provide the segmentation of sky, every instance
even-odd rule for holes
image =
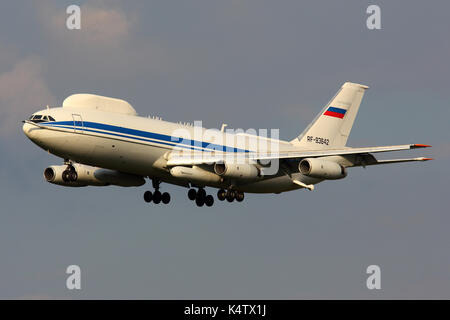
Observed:
[[[449,168],[450,152],[449,109],[450,3],[446,1],[269,1],[264,0],[194,1],[20,1],[2,1],[0,12],[0,298],[7,299],[434,299],[450,299]],[[218,128],[225,122],[231,128],[280,129],[280,138],[289,140],[298,135],[346,80],[369,85],[347,145],[356,147],[413,143],[431,144],[434,148],[381,155],[385,158],[427,156],[435,161],[350,169],[346,179],[320,183],[314,191],[299,190],[277,195],[247,194],[243,203],[216,202],[213,208],[198,208],[188,200],[185,188],[163,184],[161,188],[173,195],[170,205],[145,204],[142,195],[152,184],[136,188],[105,187],[65,188],[45,183],[42,173],[45,167],[63,162],[32,144],[21,131],[21,120],[47,105],[57,106],[72,93],[92,93],[124,99],[132,104],[140,115],[157,115],[168,121],[202,121],[207,128]],[[81,30],[66,29],[66,8],[73,3],[81,6]],[[66,289],[66,267],[75,264],[81,267],[81,290]],[[381,30],[368,30],[366,8],[373,3],[381,8]],[[367,290],[367,266],[378,265],[381,270],[381,290]]]

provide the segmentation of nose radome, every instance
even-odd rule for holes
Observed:
[[[24,123],[22,128],[25,135],[29,138],[30,138],[30,131],[33,126],[32,125],[28,123]]]
[[[22,129],[25,135],[27,135],[28,128],[27,125],[29,124],[25,123],[24,123],[22,127]]]

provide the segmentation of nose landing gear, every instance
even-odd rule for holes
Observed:
[[[63,181],[68,182],[73,182],[77,181],[78,177],[78,175],[75,169],[71,163],[70,162],[67,166],[67,169],[62,172],[62,177]]]

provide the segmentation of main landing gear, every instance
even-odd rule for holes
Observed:
[[[199,188],[197,192],[195,189],[191,188],[188,192],[188,198],[196,203],[197,206],[201,207],[204,205],[211,207],[214,203],[214,199],[212,195],[207,195],[205,190],[203,189],[205,188]]]
[[[165,204],[169,203],[171,198],[169,193],[166,192],[162,193],[159,190],[160,184],[160,180],[152,179],[154,190],[153,194],[151,191],[146,191],[144,194],[144,200],[148,203],[152,202],[156,204],[163,203]],[[189,200],[194,201],[199,208],[205,205],[209,207],[213,206],[214,202],[214,198],[212,195],[208,195],[203,187],[199,187],[197,191],[194,187],[188,190],[188,196]],[[226,201],[231,202],[235,200],[238,202],[242,202],[244,199],[244,192],[231,189],[225,190],[221,189],[217,192],[217,196],[220,201],[228,200]]]
[[[71,163],[69,162],[67,165],[67,169],[62,172],[62,178],[64,182],[74,182],[78,179],[78,175],[75,169]]]
[[[156,179],[152,179],[153,188],[156,190],[152,193],[151,191],[146,191],[144,194],[144,198],[145,202],[149,203],[153,201],[153,203],[158,204],[162,202],[163,204],[167,204],[169,203],[171,198],[169,193],[167,192],[161,193],[159,190],[160,185],[160,181]]]
[[[225,199],[229,202],[233,202],[235,200],[239,202],[242,202],[244,199],[244,193],[240,191],[229,189],[228,190],[220,189],[217,194],[217,196],[220,201],[224,201]]]
[[[211,207],[214,203],[214,199],[212,195],[207,195],[205,190],[203,188],[199,188],[198,191],[192,188],[188,192],[188,198],[196,203],[197,206],[201,207],[204,205]],[[244,194],[243,192],[231,189],[226,190],[220,189],[217,194],[218,200],[222,201],[226,199],[228,202],[232,202],[235,200],[241,203],[244,199]]]

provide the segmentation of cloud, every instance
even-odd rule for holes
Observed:
[[[47,6],[39,6],[39,18],[42,23],[51,36],[72,46],[77,45],[93,49],[102,48],[118,47],[126,40],[137,20],[135,15],[127,14],[121,9],[113,6],[109,3],[107,4],[101,1],[94,1],[80,6],[81,10],[81,30],[69,30],[66,26],[66,19],[70,16],[65,12],[65,8],[59,7],[51,3],[47,3]]]
[[[115,9],[95,8],[91,8],[83,4],[82,9],[83,14],[82,27],[88,29],[86,40],[91,43],[96,42],[107,43],[118,42],[128,36],[131,26],[131,21],[126,17],[124,13]]]
[[[20,121],[37,110],[48,104],[51,105],[55,104],[56,99],[50,91],[42,74],[42,64],[38,58],[34,57],[30,57],[19,61],[13,65],[12,69],[4,72],[0,74],[0,137],[8,136],[16,132],[18,127],[20,127]]]
[[[97,0],[81,5],[81,30],[69,30],[66,26],[66,20],[69,16],[66,12],[66,7],[54,2],[46,2],[36,6],[37,19],[43,30],[43,39],[47,44],[48,53],[45,58],[51,60],[51,64],[58,63],[64,56],[64,68],[68,71],[68,67],[73,74],[81,74],[96,68],[103,77],[115,74],[133,74],[141,72],[153,71],[164,73],[174,69],[176,62],[173,55],[157,38],[146,35],[144,39],[137,31],[139,23],[139,11],[126,10],[114,1],[105,1]]]

